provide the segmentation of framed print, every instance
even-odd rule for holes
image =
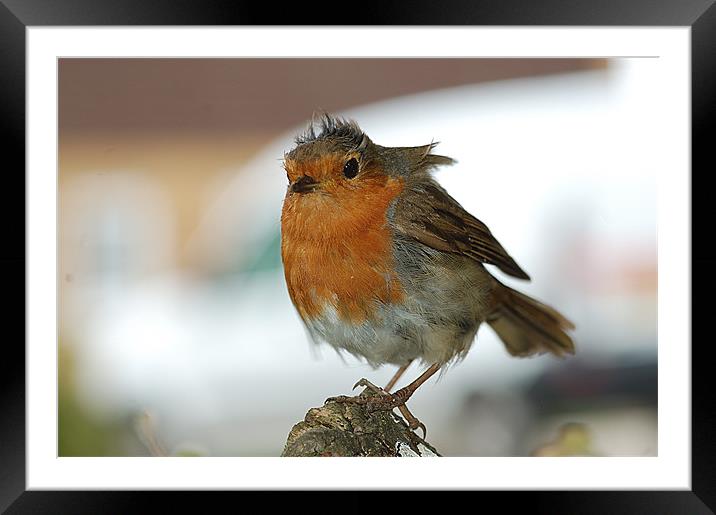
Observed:
[[[361,13],[349,27],[336,20],[290,16],[234,5],[5,2],[1,9],[6,140],[26,175],[7,173],[26,194],[25,239],[15,223],[6,232],[19,240],[4,257],[8,268],[25,266],[25,340],[4,363],[0,506],[14,514],[40,510],[95,512],[106,502],[130,508],[137,490],[348,490],[352,500],[366,490],[476,490],[547,513],[653,513],[711,513],[716,501],[711,478],[713,419],[703,338],[692,337],[696,313],[706,310],[690,294],[709,290],[713,250],[693,238],[692,229],[709,227],[708,188],[693,187],[710,162],[716,12],[710,1],[663,2],[659,5],[591,6],[498,7],[467,2],[447,10],[428,5],[399,14]],[[21,319],[17,302],[8,319]]]

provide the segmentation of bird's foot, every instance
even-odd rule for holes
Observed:
[[[421,429],[423,434],[422,439],[425,440],[427,432],[426,426],[410,412],[406,404],[397,407],[398,408],[409,427],[412,431],[414,431],[419,428]]]
[[[332,401],[342,403],[347,403],[362,404],[366,406],[368,412],[383,411],[389,411],[397,407],[404,406],[408,399],[412,395],[413,391],[407,388],[402,388],[394,393],[390,393],[364,379],[360,379],[353,387],[364,386],[365,390],[356,396],[346,396],[342,395],[326,399],[326,402]],[[369,390],[373,395],[365,394]]]
[[[348,396],[342,395],[328,398],[325,402],[336,402],[362,404],[369,404],[370,400],[375,398],[377,396],[387,396],[391,395],[381,388],[375,385],[363,377],[353,387],[354,390],[359,387],[364,387],[364,390],[359,395],[353,396]],[[369,392],[375,395],[367,394]]]
[[[364,387],[365,389],[370,391],[377,395],[391,395],[382,388],[375,385],[366,379],[362,378],[357,382],[356,382],[352,389],[354,390],[359,387]]]
[[[360,387],[365,387],[364,391],[355,396],[347,396],[343,395],[328,398],[325,402],[351,403],[365,405],[368,412],[383,411],[389,411],[397,407],[411,430],[421,429],[423,433],[423,440],[427,433],[425,425],[416,418],[407,408],[406,403],[414,391],[408,388],[403,388],[392,394],[377,386],[366,379],[362,378],[354,385],[353,389]]]

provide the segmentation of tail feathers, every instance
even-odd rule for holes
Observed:
[[[488,320],[489,324],[498,335],[511,355],[522,357],[538,354],[549,353],[561,357],[567,354],[574,354],[575,350],[573,340],[565,331],[576,326],[554,309],[534,299],[500,284],[497,294],[498,304],[494,313]]]

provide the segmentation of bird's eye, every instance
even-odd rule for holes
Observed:
[[[345,176],[349,179],[355,178],[358,173],[359,169],[358,162],[355,158],[351,158],[351,159],[347,161],[344,167],[343,172]]]

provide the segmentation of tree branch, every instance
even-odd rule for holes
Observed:
[[[417,457],[440,456],[436,449],[410,430],[403,420],[391,411],[381,411],[369,412],[365,404],[328,401],[322,407],[312,408],[307,412],[304,420],[294,425],[289,434],[282,455],[286,457],[331,456],[358,456]],[[375,394],[367,390],[360,395],[370,396]]]

